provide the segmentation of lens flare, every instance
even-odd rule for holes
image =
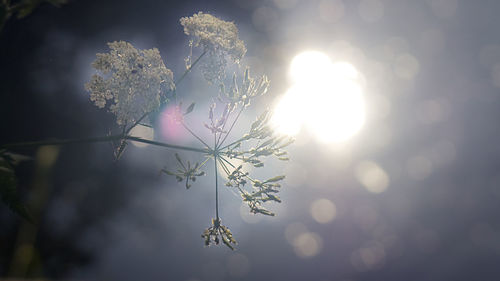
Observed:
[[[295,56],[292,60],[290,67],[290,77],[294,83],[306,83],[306,84],[325,81],[328,77],[331,71],[332,63],[329,57],[325,54],[321,52],[315,51],[306,51]]]

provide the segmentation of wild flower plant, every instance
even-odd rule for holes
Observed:
[[[117,142],[115,153],[117,160],[124,151],[128,141],[135,141],[172,149],[200,152],[202,161],[193,164],[189,161],[184,161],[178,153],[174,153],[179,167],[175,169],[164,168],[160,170],[165,174],[173,176],[188,189],[200,177],[206,175],[204,169],[209,160],[214,161],[215,187],[215,216],[210,226],[201,234],[206,246],[222,242],[233,250],[236,243],[229,228],[223,225],[219,213],[219,168],[223,171],[226,182],[226,187],[241,195],[242,200],[247,204],[251,213],[275,216],[263,204],[267,202],[282,202],[278,195],[284,175],[280,175],[265,179],[257,179],[248,172],[248,167],[260,168],[264,166],[266,157],[273,157],[285,161],[289,159],[284,149],[294,141],[290,137],[276,135],[270,125],[270,113],[267,109],[252,123],[246,134],[238,137],[233,137],[231,142],[227,141],[244,110],[249,107],[254,99],[267,93],[269,81],[265,74],[254,78],[247,66],[239,76],[236,72],[228,82],[225,78],[227,58],[237,64],[247,51],[243,41],[238,38],[238,31],[234,23],[224,21],[209,14],[200,12],[190,17],[185,17],[180,20],[186,34],[194,37],[190,43],[190,53],[186,61],[186,71],[174,82],[172,72],[165,65],[157,49],[138,50],[129,43],[122,41],[109,43],[110,52],[97,54],[97,58],[92,65],[101,75],[93,75],[85,87],[90,94],[90,100],[100,108],[105,108],[116,116],[116,121],[122,133],[91,138],[9,144],[0,146],[0,192],[4,202],[19,214],[28,217],[28,213],[17,198],[15,187],[14,162],[7,149],[25,146],[56,145],[86,142],[101,142],[108,141]],[[148,117],[167,103],[177,103],[170,96],[177,97],[176,88],[199,62],[202,66],[201,70],[209,85],[217,83],[218,95],[208,111],[208,121],[203,123],[212,136],[212,140],[205,140],[188,127],[185,121],[186,116],[194,110],[194,102],[184,109],[179,102],[170,117],[185,128],[200,144],[201,148],[176,145],[132,136],[129,132],[138,125],[151,126]],[[192,61],[193,47],[200,47],[200,55]],[[223,107],[220,116],[216,116],[216,105]],[[233,159],[239,160],[240,165],[233,164]]]

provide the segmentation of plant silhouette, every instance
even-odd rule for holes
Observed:
[[[225,21],[206,13],[200,12],[190,17],[181,18],[180,22],[186,35],[190,36],[189,47],[189,54],[185,60],[186,66],[184,73],[175,81],[171,70],[167,68],[156,48],[144,50],[137,49],[130,43],[122,41],[108,43],[110,51],[106,53],[98,53],[92,65],[98,72],[84,85],[90,95],[90,99],[97,107],[105,109],[115,115],[119,133],[96,137],[47,141],[37,141],[0,145],[0,193],[3,202],[18,214],[29,220],[29,212],[23,205],[17,195],[14,167],[19,156],[11,151],[16,148],[28,146],[57,145],[94,142],[112,142],[116,161],[125,152],[129,140],[171,149],[199,152],[201,160],[195,163],[184,161],[179,153],[175,153],[178,168],[172,169],[165,167],[161,172],[174,177],[189,189],[196,180],[206,174],[205,167],[210,160],[214,162],[215,188],[215,217],[202,235],[206,246],[222,243],[234,250],[236,241],[228,227],[223,225],[219,212],[219,168],[223,173],[223,177],[226,181],[225,185],[241,195],[242,200],[247,204],[251,213],[274,216],[263,204],[269,201],[282,202],[278,195],[284,175],[279,175],[263,180],[254,178],[248,171],[247,167],[259,168],[265,166],[265,158],[272,157],[285,161],[289,160],[285,148],[294,141],[291,137],[276,134],[271,127],[270,120],[272,115],[267,109],[255,119],[246,133],[229,142],[228,138],[236,126],[241,126],[238,122],[245,109],[249,107],[254,99],[266,94],[270,83],[266,75],[252,76],[249,68],[241,65],[240,61],[246,52],[245,44],[238,36],[238,30],[234,23]],[[210,133],[212,140],[204,139],[188,126],[185,121],[189,114],[195,110],[195,102],[186,107],[177,102],[178,95],[176,86],[183,82],[190,72],[198,65],[207,83],[219,90],[208,110],[208,121],[203,124]],[[176,108],[167,118],[180,125],[199,142],[200,147],[183,146],[134,136],[130,133],[134,128],[142,126],[153,127],[153,117],[165,104],[173,104]],[[235,73],[226,80],[226,71],[229,64],[237,65],[240,73]],[[233,164],[233,160],[240,161],[239,165]],[[192,57],[195,52],[199,53],[196,58]],[[217,105],[221,108],[219,113],[216,109]]]

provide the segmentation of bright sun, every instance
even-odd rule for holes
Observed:
[[[285,94],[276,106],[273,121],[278,131],[290,135],[296,135],[304,125],[315,134],[320,141],[327,142],[341,142],[347,140],[361,129],[365,120],[365,106],[359,73],[352,65],[346,62],[332,62],[326,54],[315,51],[306,51],[295,56],[290,67],[290,76],[294,84]]]

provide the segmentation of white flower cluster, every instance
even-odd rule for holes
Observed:
[[[104,75],[93,75],[90,82],[85,84],[86,90],[90,92],[90,100],[94,102],[99,108],[104,108],[108,103],[109,107],[109,111],[116,115],[118,125],[131,125],[145,114],[159,107],[161,103],[166,100],[166,93],[174,89],[173,75],[172,71],[166,68],[160,55],[158,49],[139,50],[133,47],[130,43],[122,41],[117,41],[107,44],[111,50],[109,53],[98,53],[97,58],[91,65]]]
[[[227,57],[237,64],[241,58],[246,54],[246,48],[244,42],[238,38],[238,30],[236,26],[233,22],[227,22],[208,14],[200,12],[190,17],[184,17],[179,20],[184,29],[185,34],[189,35],[194,37],[194,42],[195,46],[201,46],[208,55],[202,66],[202,72],[206,80],[212,83],[222,80],[225,76],[225,69],[227,65]]]

